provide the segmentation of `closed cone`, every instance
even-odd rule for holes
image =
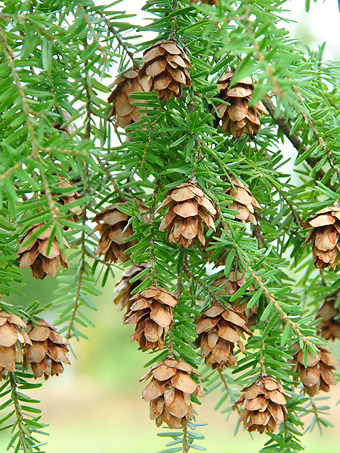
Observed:
[[[68,262],[65,255],[61,249],[57,238],[55,237],[50,247],[50,240],[52,231],[52,227],[47,228],[45,231],[41,232],[33,242],[28,242],[32,236],[38,232],[44,226],[43,222],[38,225],[31,227],[21,240],[20,243],[20,247],[18,252],[20,260],[20,268],[26,268],[31,267],[33,276],[38,279],[43,279],[47,276],[51,277],[55,277],[59,268],[59,263],[63,268],[68,268]],[[64,246],[69,248],[68,242],[64,239]]]
[[[243,79],[231,88],[230,87],[234,72],[230,71],[218,80],[219,90],[219,98],[230,104],[220,104],[218,107],[218,114],[222,121],[222,129],[227,134],[232,134],[236,139],[240,139],[246,132],[252,136],[256,134],[260,128],[260,118],[263,113],[268,113],[262,101],[252,107],[248,106],[254,91],[254,86],[250,77]]]
[[[254,384],[242,390],[244,393],[237,402],[235,406],[242,406],[240,421],[244,421],[246,427],[249,432],[257,431],[262,434],[263,432],[272,433],[276,430],[280,423],[283,423],[288,417],[286,394],[281,384],[276,381],[273,377],[267,375],[259,378]]]
[[[145,277],[132,282],[130,280],[137,276],[144,270],[151,266],[147,263],[143,263],[139,265],[134,265],[128,268],[124,273],[121,279],[116,286],[114,290],[114,303],[118,306],[119,310],[129,309],[132,303],[130,300],[132,291],[144,281]]]
[[[169,242],[187,248],[191,247],[198,240],[204,246],[205,244],[204,223],[208,229],[216,230],[213,217],[217,213],[211,201],[195,183],[189,182],[176,187],[169,192],[169,196],[161,205],[158,210],[168,206],[168,212],[163,219],[160,226],[160,231],[168,231],[167,237]]]
[[[170,327],[173,323],[173,313],[172,308],[179,302],[167,291],[160,287],[150,286],[148,289],[133,296],[130,300],[132,304],[124,318],[124,324],[136,324],[136,329],[130,341],[137,341],[142,349],[162,349],[165,343],[166,337]]]
[[[154,365],[151,370],[141,381],[147,380],[151,378],[151,381],[144,390],[143,395],[144,400],[150,402],[150,419],[155,420],[158,427],[165,423],[169,428],[176,429],[187,425],[188,421],[194,419],[194,412],[191,400],[192,395],[200,396],[200,388],[191,376],[195,371],[189,364],[181,360],[177,360],[168,358],[161,363]]]
[[[313,397],[319,393],[319,391],[329,392],[331,385],[336,385],[337,381],[333,373],[334,368],[339,365],[339,360],[332,355],[328,347],[318,346],[318,356],[310,353],[308,355],[307,366],[305,366],[304,359],[304,353],[298,345],[296,345],[296,352],[294,356],[294,362],[296,371],[299,373],[301,381],[307,394]]]
[[[317,317],[321,319],[319,326],[321,330],[321,336],[327,340],[333,340],[340,339],[340,307],[336,305],[337,299],[337,295],[326,298],[323,305],[318,312]]]
[[[174,96],[179,99],[182,95],[182,86],[190,87],[192,82],[187,68],[191,66],[189,58],[182,49],[175,41],[163,41],[154,45],[145,51],[143,55],[144,64],[140,71],[139,76],[141,80],[144,76],[149,76],[151,80],[151,87],[150,91],[157,91],[160,100],[170,99]]]
[[[315,266],[320,269],[324,269],[330,267],[335,270],[340,259],[340,207],[334,206],[330,206],[330,207],[320,210],[306,222],[306,228],[312,227],[313,229],[309,234],[306,240],[306,244],[312,242],[314,261]]]
[[[257,225],[257,221],[255,215],[257,209],[261,209],[261,207],[255,198],[250,191],[242,182],[235,178],[232,178],[232,182],[234,186],[227,190],[227,194],[235,198],[235,201],[227,207],[230,209],[239,212],[235,215],[235,219],[239,220],[243,224],[249,221],[255,225]]]
[[[58,203],[63,206],[66,206],[70,204],[75,202],[81,198],[81,195],[77,192],[72,184],[65,180],[62,180],[58,187],[62,189],[71,189],[67,193],[61,194],[53,194],[53,196],[57,198]],[[79,206],[75,206],[68,209],[67,216],[68,219],[75,223],[79,221],[82,214],[82,208]]]
[[[6,370],[14,372],[16,367],[16,362],[18,359],[18,354],[23,346],[27,344],[31,344],[30,338],[29,338],[24,329],[26,328],[26,323],[20,318],[17,315],[8,313],[3,310],[0,310],[0,379],[5,375]],[[19,355],[19,359],[21,362],[21,355]]]
[[[35,379],[36,378],[44,376],[46,380],[51,376],[55,375],[58,376],[63,373],[65,364],[71,364],[67,355],[69,351],[67,344],[67,340],[57,332],[57,329],[44,321],[40,319],[35,326],[31,323],[28,323],[26,330],[32,344],[26,345],[24,355],[24,362],[25,366],[31,365],[32,370]]]
[[[131,94],[139,92],[150,92],[150,81],[148,77],[143,77],[139,78],[138,69],[130,69],[117,77],[114,83],[115,87],[108,99],[108,102],[113,104],[110,116],[116,117],[115,128],[121,127],[124,128],[141,120],[142,116],[145,116],[140,112],[141,108],[133,104],[146,101],[137,101],[132,99]]]
[[[130,256],[124,253],[127,249],[136,244],[136,241],[126,241],[129,237],[133,235],[133,230],[131,225],[128,225],[130,218],[128,215],[119,210],[119,206],[123,205],[127,205],[127,202],[119,202],[113,204],[95,216],[94,219],[98,224],[94,231],[100,231],[100,238],[97,250],[97,255],[103,255],[105,262],[115,262],[119,261],[126,262],[130,259]]]
[[[245,333],[252,335],[246,325],[246,321],[237,312],[232,309],[227,310],[221,305],[215,303],[212,307],[205,311],[201,317],[196,320],[197,325],[196,330],[199,336],[196,341],[196,345],[201,348],[202,356],[205,360],[206,365],[210,366],[214,369],[217,368],[228,367],[237,365],[237,360],[234,354],[234,348],[236,343],[242,351],[246,350],[241,339]]]

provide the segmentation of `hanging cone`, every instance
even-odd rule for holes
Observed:
[[[38,279],[43,279],[47,276],[51,277],[55,277],[58,271],[59,263],[62,267],[67,268],[68,264],[67,258],[59,246],[58,239],[55,237],[50,247],[49,248],[52,230],[51,226],[44,231],[32,242],[28,243],[29,239],[45,225],[42,223],[32,227],[31,227],[21,240],[18,252],[20,259],[20,268],[26,268],[31,267],[33,276]],[[64,246],[69,248],[68,242],[64,239]]]
[[[295,346],[296,352],[294,356],[294,362],[296,371],[298,372],[305,391],[308,395],[313,397],[319,393],[319,391],[329,392],[330,388],[330,385],[336,385],[337,381],[333,373],[334,368],[339,365],[340,361],[331,355],[329,347],[318,346],[319,353],[319,357],[309,353],[307,367],[304,364],[304,353],[298,345]]]
[[[331,340],[340,339],[340,306],[336,307],[337,295],[335,295],[326,298],[323,305],[318,312],[317,317],[321,319],[319,326],[321,330],[321,336],[327,340]]]
[[[105,262],[116,262],[119,260],[126,263],[131,257],[124,252],[129,248],[136,244],[136,241],[125,242],[129,237],[133,235],[133,230],[129,222],[132,218],[119,210],[119,206],[123,205],[127,206],[128,202],[119,202],[113,204],[95,216],[94,221],[98,223],[97,227],[93,231],[100,231],[100,238],[97,250],[97,255],[104,255]]]
[[[181,360],[167,359],[160,363],[154,365],[151,370],[141,381],[147,380],[151,378],[151,382],[148,384],[143,393],[143,399],[150,402],[150,419],[155,420],[158,427],[165,423],[169,428],[176,429],[187,425],[188,421],[194,419],[194,412],[191,400],[192,395],[200,396],[200,388],[190,375],[196,373],[191,365]]]
[[[280,423],[283,423],[288,417],[286,394],[281,384],[276,381],[273,377],[267,375],[259,378],[254,384],[249,387],[243,389],[242,392],[246,392],[240,398],[234,406],[242,405],[243,409],[240,417],[240,421],[244,421],[246,427],[249,432],[257,431],[261,433],[265,432],[272,433],[276,430]]]
[[[81,198],[81,195],[75,190],[74,186],[63,178],[62,182],[58,186],[58,188],[65,189],[73,189],[66,193],[62,194],[52,194],[57,200],[59,204],[63,206],[68,205],[76,201]],[[82,209],[80,206],[76,206],[70,208],[67,213],[68,220],[77,223],[82,215]],[[63,228],[68,230],[68,227]]]
[[[8,313],[3,310],[0,310],[0,380],[4,375],[6,370],[14,372],[16,367],[17,355],[23,345],[31,344],[30,339],[24,330],[26,327],[26,323],[20,318],[17,315]]]
[[[228,367],[237,365],[237,360],[234,354],[234,347],[236,342],[240,348],[244,353],[245,349],[240,337],[244,338],[244,333],[252,335],[251,331],[246,327],[246,322],[237,312],[232,309],[227,310],[221,305],[215,303],[212,307],[205,311],[201,317],[196,320],[197,325],[196,330],[199,336],[196,341],[196,345],[201,348],[202,356],[205,360],[206,365],[210,366],[214,369],[217,368]]]
[[[67,354],[69,350],[67,346],[67,340],[57,332],[57,329],[44,321],[42,320],[37,322],[36,327],[32,323],[28,323],[26,331],[31,341],[31,343],[25,347],[24,356],[24,365],[26,366],[30,365],[35,378],[43,376],[47,379],[51,376],[55,375],[58,376],[64,371],[64,364],[70,364]]]
[[[306,222],[306,228],[312,227],[313,229],[308,235],[306,241],[306,245],[310,242],[312,242],[314,261],[315,266],[320,269],[324,269],[330,266],[334,270],[335,270],[340,259],[340,207],[334,206],[330,206],[330,207],[320,210]]]
[[[130,300],[132,304],[124,319],[124,324],[136,324],[136,329],[130,341],[137,341],[142,349],[150,349],[154,350],[163,348],[169,328],[173,323],[173,313],[172,308],[179,302],[167,291],[160,287],[150,286],[148,289],[133,296]]]
[[[135,277],[144,270],[151,266],[147,263],[143,263],[139,265],[134,265],[128,268],[123,275],[121,280],[119,281],[114,290],[114,303],[118,306],[119,310],[125,309],[129,310],[132,303],[130,300],[132,291],[144,281],[145,277],[137,280],[131,284],[130,280]]]
[[[227,207],[230,209],[236,211],[240,214],[235,214],[235,219],[239,220],[243,224],[249,221],[255,225],[257,225],[257,221],[254,214],[255,214],[257,208],[261,210],[261,207],[255,198],[250,191],[242,182],[235,178],[232,178],[232,182],[235,188],[231,187],[226,191],[227,194],[235,198],[235,200],[232,204]]]
[[[143,55],[144,64],[140,71],[139,76],[141,78],[149,76],[151,80],[151,91],[157,91],[160,101],[170,99],[174,96],[179,99],[182,95],[182,86],[186,86],[190,87],[192,82],[187,68],[192,66],[190,63],[189,58],[184,52],[181,47],[177,45],[174,41],[163,41],[154,45],[145,51]]]
[[[125,128],[130,125],[139,121],[145,115],[140,112],[141,108],[133,104],[136,102],[146,102],[141,100],[136,101],[131,98],[131,94],[138,92],[150,92],[150,82],[149,77],[142,77],[139,79],[137,69],[130,69],[117,77],[114,83],[115,88],[109,97],[108,102],[114,104],[110,113],[110,117],[114,116],[116,119],[115,128],[121,127]]]
[[[252,136],[256,134],[260,128],[260,118],[263,113],[268,113],[262,102],[260,102],[253,107],[248,106],[254,91],[254,86],[250,76],[242,80],[230,89],[231,82],[235,71],[230,71],[218,80],[219,90],[219,98],[231,105],[221,104],[217,108],[219,116],[222,120],[222,129],[227,134],[232,134],[234,138],[239,139],[247,132]]]
[[[176,187],[169,192],[169,196],[161,205],[158,210],[168,206],[168,212],[163,219],[160,227],[160,231],[166,230],[168,233],[167,237],[169,242],[187,248],[191,247],[198,239],[203,246],[205,245],[204,224],[210,229],[215,230],[215,226],[213,216],[217,213],[211,201],[196,184],[189,182]]]

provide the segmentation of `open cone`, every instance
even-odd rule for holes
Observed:
[[[69,205],[69,204],[73,203],[81,198],[81,195],[77,192],[72,184],[63,178],[63,179],[58,186],[58,188],[65,189],[71,189],[67,193],[61,194],[52,194],[57,200],[60,205],[65,206]],[[69,209],[66,215],[69,220],[73,222],[78,222],[82,214],[82,209],[79,205],[69,208]],[[67,227],[63,229],[68,229]]]
[[[133,302],[129,300],[131,299],[131,294],[136,287],[140,285],[145,278],[139,279],[132,283],[130,280],[137,276],[144,270],[151,266],[147,263],[143,263],[139,265],[133,265],[126,270],[123,275],[121,279],[117,284],[114,290],[114,303],[118,306],[119,310],[127,309],[128,310]]]
[[[340,339],[340,307],[336,305],[337,299],[337,295],[333,295],[326,298],[322,306],[318,312],[317,317],[321,319],[319,326],[318,326],[321,330],[321,336],[327,340],[333,340]]]
[[[250,222],[257,226],[257,221],[255,215],[257,209],[261,209],[261,207],[255,198],[250,191],[242,182],[235,178],[232,178],[232,182],[234,186],[229,188],[226,192],[229,195],[235,198],[235,201],[227,207],[230,209],[239,212],[234,217],[242,223]]]

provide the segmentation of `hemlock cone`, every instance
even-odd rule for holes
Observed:
[[[58,183],[58,188],[65,189],[75,189],[71,191],[64,194],[52,194],[62,206],[68,205],[76,201],[82,197],[76,190],[72,184],[65,180],[63,180],[59,185]],[[68,219],[73,222],[78,222],[82,214],[82,208],[79,206],[75,206],[70,208],[69,209],[66,215]],[[68,229],[68,227],[65,228]]]
[[[118,76],[114,82],[115,87],[108,99],[108,103],[114,103],[110,113],[110,117],[114,116],[116,118],[115,127],[116,128],[120,127],[125,128],[131,124],[135,123],[141,120],[142,116],[145,115],[140,112],[141,107],[134,105],[134,102],[146,102],[141,100],[135,101],[133,100],[130,95],[137,92],[150,92],[150,82],[149,77],[143,77],[139,78],[138,69],[133,68]]]
[[[129,309],[132,303],[131,299],[130,301],[132,291],[144,281],[145,277],[137,280],[133,283],[130,282],[131,279],[135,277],[144,270],[151,266],[147,263],[143,263],[139,265],[134,265],[128,268],[124,273],[121,279],[117,284],[114,290],[114,303],[118,306],[119,310]]]
[[[124,323],[129,324],[136,324],[136,329],[130,341],[137,341],[142,349],[153,349],[151,350],[162,349],[164,346],[166,337],[170,327],[173,323],[173,314],[172,307],[176,306],[178,301],[167,291],[163,288],[154,286],[150,286],[148,289],[133,296],[130,300],[132,304],[129,309],[124,318]]]
[[[308,235],[306,241],[306,245],[310,242],[312,242],[314,261],[315,266],[320,269],[325,269],[330,266],[334,270],[335,270],[340,259],[340,207],[334,206],[330,206],[319,211],[306,222],[306,228],[312,227],[313,229]]]
[[[288,417],[286,394],[281,384],[276,381],[273,377],[267,375],[259,378],[255,383],[248,387],[243,389],[242,392],[245,392],[236,403],[235,407],[241,405],[244,407],[240,416],[240,421],[244,421],[246,427],[249,432],[257,431],[261,433],[265,432],[272,433],[276,430],[280,423],[283,423]]]
[[[21,346],[31,343],[30,339],[24,330],[26,327],[26,323],[20,318],[17,315],[8,313],[3,310],[0,310],[0,381],[6,370],[14,372],[16,367],[16,361],[22,361],[21,360]],[[17,356],[19,353],[19,360],[18,360]]]
[[[150,402],[150,419],[155,420],[158,427],[165,423],[171,428],[179,428],[187,425],[188,421],[194,418],[194,412],[191,400],[191,395],[199,396],[200,390],[198,385],[190,375],[196,373],[192,366],[182,360],[177,360],[169,358],[162,362],[154,365],[151,370],[141,381],[152,379],[143,392],[143,399]]]
[[[321,336],[327,340],[333,341],[340,338],[340,308],[335,306],[337,301],[337,295],[333,295],[326,298],[322,306],[319,310],[317,316],[321,320],[318,326],[321,330]]]
[[[48,227],[45,231],[41,232],[34,240],[29,242],[30,238],[43,228],[44,224],[41,223],[30,228],[21,240],[18,252],[20,260],[20,268],[26,268],[31,267],[33,276],[38,279],[43,279],[47,276],[51,277],[55,277],[59,268],[59,263],[63,268],[68,268],[68,262],[66,257],[59,245],[58,239],[55,237],[50,246],[51,239],[52,227]],[[63,238],[63,243],[65,247],[69,248],[67,241]]]
[[[199,336],[196,341],[196,345],[201,348],[202,356],[205,360],[206,365],[214,368],[212,369],[232,366],[237,366],[237,360],[234,354],[234,347],[236,342],[241,350],[245,352],[245,347],[241,340],[245,333],[252,335],[251,331],[247,328],[245,319],[233,309],[226,310],[222,305],[214,304],[212,307],[205,311],[202,316],[197,319],[197,326],[196,330]]]
[[[240,214],[235,214],[235,219],[236,219],[243,223],[250,221],[252,224],[257,225],[257,221],[254,214],[255,214],[257,208],[261,209],[261,207],[255,198],[250,191],[242,182],[235,178],[232,178],[232,182],[235,188],[231,186],[226,192],[229,195],[235,198],[235,200],[232,204],[227,207],[230,209],[236,211]]]
[[[168,206],[168,212],[164,217],[160,226],[160,231],[166,230],[168,233],[167,237],[169,242],[187,248],[191,247],[198,239],[203,246],[205,245],[204,224],[210,229],[216,230],[213,217],[217,213],[211,201],[197,185],[191,181],[177,186],[169,192],[169,196],[160,206],[157,211]]]
[[[67,354],[69,351],[67,344],[68,344],[67,340],[57,332],[57,329],[44,321],[40,319],[35,326],[31,323],[28,323],[26,331],[31,341],[31,345],[26,345],[24,353],[24,365],[27,366],[30,364],[35,378],[43,376],[47,379],[51,376],[55,375],[58,376],[64,371],[64,364],[71,365]]]
[[[220,92],[218,97],[227,103],[220,104],[217,108],[219,116],[222,120],[222,129],[227,134],[232,134],[236,139],[240,139],[247,132],[252,136],[256,134],[260,128],[260,118],[263,113],[268,113],[262,101],[252,107],[248,106],[254,91],[254,86],[251,78],[248,77],[240,81],[230,89],[231,82],[235,71],[230,71],[218,80],[218,82]]]
[[[140,80],[145,76],[149,76],[151,80],[151,87],[150,91],[157,91],[160,100],[169,100],[174,96],[179,99],[182,95],[182,86],[190,87],[192,82],[187,68],[191,66],[189,58],[185,53],[182,48],[173,41],[162,41],[145,50],[143,56],[144,64],[139,73]]]
[[[305,391],[308,395],[313,397],[319,393],[319,391],[329,392],[330,388],[330,385],[336,385],[337,381],[333,373],[334,368],[339,365],[339,360],[332,355],[328,347],[318,346],[319,351],[318,356],[310,353],[308,355],[307,367],[304,363],[304,353],[298,345],[296,345],[296,353],[294,356],[294,362],[296,371],[298,372]]]

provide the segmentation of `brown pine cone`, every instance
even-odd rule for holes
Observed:
[[[32,227],[31,227],[21,240],[18,252],[20,260],[20,268],[26,268],[31,267],[33,276],[38,279],[43,279],[47,276],[51,277],[55,277],[58,271],[59,263],[63,268],[68,268],[68,262],[66,256],[59,246],[58,239],[55,237],[49,250],[50,237],[52,232],[52,227],[50,227],[44,231],[31,243],[27,244],[28,240],[45,225],[41,223]],[[69,248],[68,242],[64,239],[64,246]]]
[[[81,196],[75,189],[73,185],[67,181],[63,179],[61,183],[58,186],[58,188],[65,189],[74,189],[73,191],[70,191],[64,194],[52,194],[57,200],[60,205],[64,206],[73,203],[77,200],[81,198]],[[70,221],[77,223],[82,215],[82,209],[80,206],[76,206],[69,209],[66,215]]]
[[[329,266],[334,270],[335,270],[340,259],[340,207],[334,206],[330,206],[319,211],[306,222],[306,228],[312,227],[313,229],[308,235],[306,241],[306,245],[310,242],[312,242],[314,261],[315,266],[320,269],[324,269]]]
[[[212,307],[205,311],[202,316],[197,319],[197,326],[196,330],[199,336],[196,341],[196,345],[201,348],[202,356],[205,360],[206,365],[210,366],[214,369],[217,368],[228,367],[237,365],[237,360],[234,354],[234,347],[236,342],[240,348],[244,353],[245,349],[240,337],[244,337],[244,332],[249,335],[253,335],[246,325],[246,321],[233,309],[226,310],[222,305],[214,304]]]
[[[222,129],[227,134],[232,134],[234,138],[239,139],[247,132],[252,136],[256,134],[260,128],[260,118],[263,113],[268,113],[262,102],[260,102],[253,107],[248,106],[254,91],[254,86],[251,77],[243,79],[230,89],[231,82],[235,71],[230,71],[218,80],[219,90],[219,98],[231,105],[221,104],[217,107],[219,116],[222,120]]]
[[[17,358],[17,354],[21,349],[21,345],[31,344],[30,339],[24,330],[26,327],[26,323],[16,315],[8,313],[3,310],[0,310],[0,381],[6,370],[13,372],[15,371]],[[21,357],[19,355],[19,361],[21,361]]]
[[[317,317],[321,319],[319,326],[321,330],[321,336],[327,340],[331,340],[340,339],[340,308],[339,306],[336,308],[337,295],[333,296],[330,296],[325,299],[324,303],[318,312]]]
[[[174,96],[179,99],[182,95],[182,86],[186,86],[190,87],[192,82],[187,68],[192,66],[190,63],[189,58],[182,49],[175,41],[162,41],[152,46],[144,52],[143,56],[144,64],[140,71],[139,75],[140,79],[148,75],[151,79],[151,91],[157,91],[160,101],[170,99]]]
[[[67,355],[69,351],[67,345],[68,343],[66,339],[58,333],[56,328],[42,320],[37,322],[36,327],[32,323],[28,323],[26,331],[31,341],[30,345],[26,345],[24,355],[24,365],[27,366],[30,364],[35,378],[43,376],[47,379],[51,376],[55,375],[58,376],[64,371],[64,364],[71,364]]]
[[[151,286],[141,293],[135,294],[129,301],[133,303],[124,318],[124,324],[136,324],[136,329],[130,341],[137,341],[142,349],[163,349],[167,334],[170,327],[173,323],[173,313],[172,308],[179,302],[167,291],[160,287]]]
[[[119,202],[111,205],[99,213],[94,217],[94,221],[98,223],[97,227],[93,231],[100,231],[100,238],[97,250],[97,255],[104,255],[105,262],[116,262],[119,260],[126,263],[131,257],[124,252],[129,248],[136,244],[136,241],[132,241],[126,242],[126,239],[133,235],[133,229],[131,225],[127,226],[130,219],[128,215],[119,210],[119,205],[127,205],[127,202]]]
[[[227,194],[235,198],[235,200],[232,204],[228,206],[229,209],[240,212],[236,216],[235,214],[235,219],[239,220],[243,224],[249,221],[255,225],[257,225],[257,221],[254,214],[257,208],[261,209],[261,207],[255,198],[250,191],[242,182],[235,178],[232,178],[232,182],[235,188],[231,187],[226,191]]]
[[[143,399],[150,402],[150,419],[155,420],[158,427],[165,423],[171,428],[179,428],[182,426],[186,426],[188,421],[194,418],[194,412],[190,396],[194,394],[199,396],[200,392],[198,384],[192,379],[191,374],[196,373],[191,365],[181,360],[167,359],[160,363],[154,365],[151,370],[141,381],[152,379],[143,392]]]
[[[130,282],[130,280],[144,270],[151,266],[147,263],[143,263],[139,265],[133,265],[126,270],[123,275],[121,279],[117,284],[114,290],[114,302],[118,307],[120,311],[126,308],[129,310],[132,303],[130,300],[132,291],[143,282],[145,278],[139,279],[133,283]]]
[[[143,77],[139,78],[138,71],[135,69],[130,69],[117,77],[114,83],[115,87],[108,99],[108,103],[114,103],[109,117],[115,116],[116,118],[115,128],[121,127],[125,128],[131,124],[138,122],[145,115],[140,112],[141,108],[134,105],[134,101],[130,95],[137,92],[150,92],[150,81],[148,77]],[[137,101],[141,103],[146,101]]]
[[[339,365],[339,360],[332,356],[328,347],[319,346],[319,357],[309,353],[307,367],[304,364],[304,353],[298,345],[295,346],[296,352],[294,356],[294,362],[296,371],[299,373],[301,381],[307,394],[313,397],[319,393],[319,391],[329,392],[330,388],[330,385],[336,385],[337,381],[333,373],[334,368]]]
[[[161,205],[158,209],[159,210],[167,206],[169,207],[168,212],[163,219],[160,226],[160,231],[166,230],[168,233],[167,237],[169,242],[187,248],[191,247],[198,239],[203,246],[205,245],[204,222],[209,229],[216,230],[213,217],[217,213],[211,201],[196,184],[189,182],[176,187],[169,192],[169,196]]]
[[[249,432],[257,431],[261,433],[265,432],[272,433],[275,431],[279,424],[284,422],[288,417],[288,412],[286,406],[287,402],[285,396],[286,394],[281,384],[276,381],[273,377],[267,375],[259,378],[254,384],[249,387],[243,389],[242,392],[245,392],[236,403],[235,407],[242,404],[244,408],[241,413],[240,421],[244,421],[246,427]]]

